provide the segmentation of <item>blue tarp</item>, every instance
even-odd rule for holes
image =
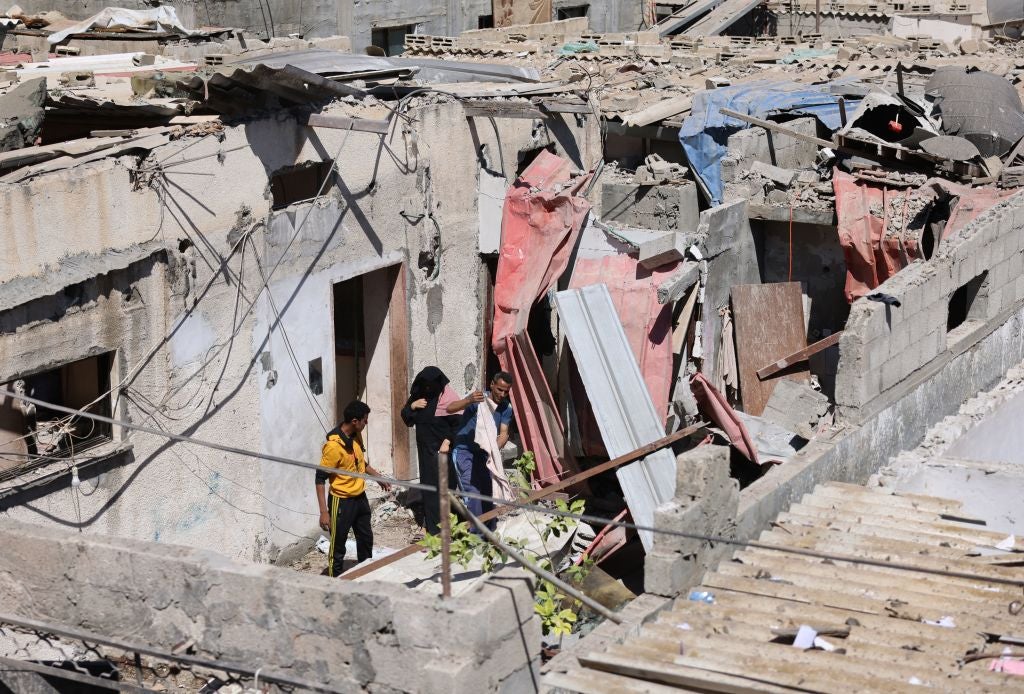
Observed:
[[[746,122],[723,115],[719,109],[724,108],[763,119],[782,112],[816,116],[828,129],[835,130],[840,127],[838,100],[840,96],[829,91],[829,85],[801,85],[787,80],[775,81],[764,80],[697,92],[693,100],[690,116],[684,121],[679,133],[679,139],[692,169],[704,184],[714,205],[721,204],[723,192],[720,163],[726,152],[728,136],[750,126]],[[852,114],[860,101],[846,99],[847,112]]]

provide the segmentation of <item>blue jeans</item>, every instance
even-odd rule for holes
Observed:
[[[492,496],[493,486],[490,473],[486,466],[487,454],[481,452],[474,455],[473,451],[463,448],[456,448],[453,453],[454,466],[457,474],[459,490]],[[470,497],[463,497],[463,501],[471,514],[478,517],[494,508],[493,503]],[[491,530],[497,527],[496,520],[492,519],[484,524]]]

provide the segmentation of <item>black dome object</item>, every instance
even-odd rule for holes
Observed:
[[[936,70],[925,86],[926,96],[935,104],[933,113],[941,116],[943,134],[960,136],[975,144],[982,156],[1002,156],[1024,135],[1024,106],[1014,87],[1006,79],[993,73],[978,71],[966,72],[962,67],[943,67]]]

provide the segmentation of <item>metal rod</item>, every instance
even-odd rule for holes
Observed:
[[[622,624],[622,619],[608,608],[577,590],[550,572],[536,565],[525,558],[521,553],[505,544],[493,533],[486,526],[482,521],[469,511],[459,498],[447,490],[443,490],[449,497],[456,508],[471,521],[485,538],[534,574],[556,586],[559,591],[577,600],[615,624]]]
[[[821,30],[820,27],[820,0],[815,0],[815,33],[820,35]]]
[[[450,514],[450,501],[448,493],[449,483],[449,454],[438,452],[439,491],[438,495],[439,503],[441,541],[442,545],[441,558],[442,598],[451,598],[451,570],[450,557],[451,537]]]
[[[839,111],[841,123],[841,127],[845,127],[847,123],[847,115],[845,101],[845,97],[839,97],[838,102]]]

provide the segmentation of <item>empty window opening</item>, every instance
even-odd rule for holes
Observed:
[[[478,16],[478,29],[485,29],[494,27],[494,17],[492,13],[487,15],[482,15]]]
[[[548,146],[529,150],[521,150],[518,154],[517,177],[522,175],[523,173],[542,151],[546,150],[554,153],[554,148],[553,144]]]
[[[955,291],[949,301],[947,319],[947,332],[952,331],[969,322],[974,321],[982,322],[986,319],[988,286],[987,281],[987,270],[975,277]]]
[[[271,176],[270,184],[273,203],[273,209],[280,209],[295,203],[315,198],[322,189],[326,191],[330,185],[325,185],[325,181],[333,177],[333,166],[331,161],[325,162],[308,162],[298,165],[281,169]]]
[[[322,360],[320,357],[308,362],[308,382],[310,391],[315,395],[321,395],[323,391]]]
[[[375,28],[371,30],[371,43],[385,52],[387,56],[395,56],[403,54],[406,34],[415,34],[415,25],[402,25],[404,26]]]
[[[589,8],[589,4],[558,8],[556,11],[556,19],[561,20],[588,16]]]
[[[0,402],[0,479],[6,479],[49,462],[54,458],[66,458],[92,448],[111,439],[111,426],[88,418],[71,416],[66,413],[12,398],[2,398]],[[34,374],[3,384],[4,389],[68,408],[83,409],[94,414],[110,417],[110,375],[113,353],[107,353],[69,363],[54,369]]]

